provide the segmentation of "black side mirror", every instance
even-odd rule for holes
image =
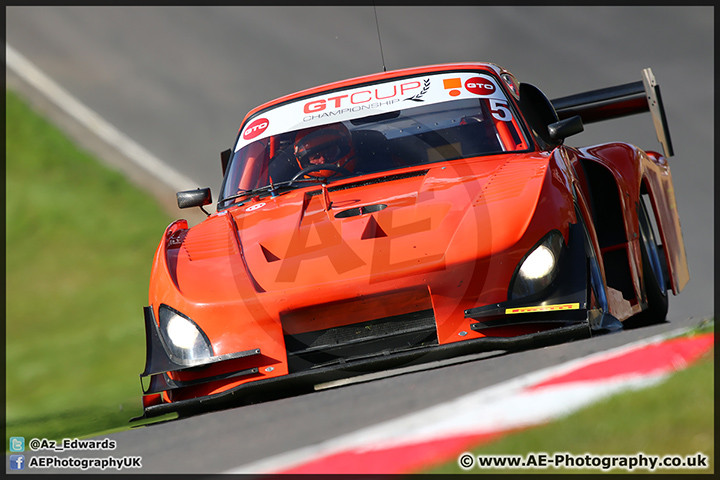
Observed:
[[[199,189],[178,192],[176,194],[178,206],[181,209],[193,207],[199,207],[207,216],[211,215],[202,207],[212,203],[212,196],[210,188],[197,188]]]
[[[548,130],[548,126],[559,121],[558,115],[552,104],[540,89],[531,84],[521,83],[519,88],[520,94],[520,107],[523,114],[539,142],[542,148],[553,147],[559,145],[556,139],[552,138]]]
[[[560,142],[568,137],[583,132],[584,128],[581,116],[577,115],[548,125],[548,131],[550,138],[558,142]]]

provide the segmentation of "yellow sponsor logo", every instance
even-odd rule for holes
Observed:
[[[573,303],[569,304],[545,305],[540,306],[524,307],[509,308],[505,310],[505,314],[515,314],[537,312],[557,311],[570,310],[576,310],[580,308],[578,303]]]

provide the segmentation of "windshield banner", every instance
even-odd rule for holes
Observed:
[[[494,79],[488,75],[477,72],[452,72],[398,80],[359,87],[352,89],[331,92],[283,105],[265,112],[247,124],[240,135],[235,151],[254,141],[286,132],[389,112],[458,99],[475,98],[480,97],[504,100],[505,96]]]

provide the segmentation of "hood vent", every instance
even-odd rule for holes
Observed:
[[[424,176],[429,172],[429,168],[424,170],[415,171],[398,174],[389,175],[371,179],[334,186],[327,187],[328,192],[332,192],[371,185],[410,178]],[[322,194],[322,190],[316,190],[305,193],[309,197]]]
[[[191,261],[205,260],[237,254],[239,251],[234,237],[225,220],[223,219],[214,219],[200,224],[190,229],[184,239],[183,246]]]
[[[335,218],[344,218],[363,215],[369,213],[380,211],[388,207],[386,204],[378,204],[374,205],[371,205],[353,208],[341,211],[335,215]]]
[[[361,237],[362,240],[370,239],[375,238],[387,237],[387,235],[377,222],[374,217],[371,216],[365,229]]]
[[[267,262],[269,263],[280,260],[280,258],[271,252],[266,248],[262,245],[260,245],[263,254]]]

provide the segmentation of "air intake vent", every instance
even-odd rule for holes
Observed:
[[[237,254],[238,250],[236,242],[230,229],[228,228],[226,220],[221,218],[216,218],[200,224],[189,230],[184,240],[183,245],[191,261],[210,259],[220,257],[225,257]]]
[[[372,357],[438,343],[434,315],[431,309],[408,314],[390,317],[337,327],[285,336],[290,371],[298,371],[335,363],[342,363],[347,360]]]

